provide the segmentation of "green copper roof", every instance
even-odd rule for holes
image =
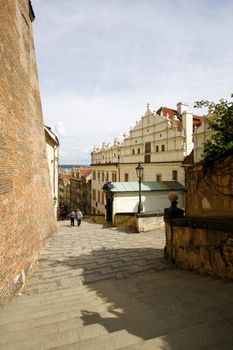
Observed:
[[[184,190],[185,188],[183,185],[176,181],[161,181],[159,182],[142,182],[141,185],[141,191],[167,191]],[[134,192],[139,190],[139,183],[137,182],[112,182],[110,186],[110,190],[113,192]]]

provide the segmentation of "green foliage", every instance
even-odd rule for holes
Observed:
[[[205,100],[195,102],[194,107],[198,108],[207,107],[208,109],[208,117],[206,117],[209,127],[215,133],[205,142],[202,157],[203,155],[204,168],[209,168],[214,160],[233,154],[233,102],[228,102],[230,101],[224,99],[220,99],[218,103],[216,103]],[[233,98],[233,93],[230,97]]]

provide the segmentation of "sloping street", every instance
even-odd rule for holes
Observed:
[[[180,350],[185,349],[233,349],[233,283],[231,282],[177,269],[163,258],[164,237],[164,227],[147,233],[135,234],[129,231],[83,220],[80,227],[71,227],[68,221],[58,222],[58,233],[53,236],[44,249],[37,265],[21,295],[15,296],[11,302],[0,310],[0,346],[1,350],[54,349],[66,350],[77,349],[81,350],[146,349]]]

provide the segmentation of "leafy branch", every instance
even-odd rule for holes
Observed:
[[[202,155],[203,161],[204,169],[207,169],[211,166],[212,162],[220,158],[233,154],[233,102],[229,101],[225,99],[220,99],[218,103],[211,102],[207,100],[196,101],[194,107],[197,108],[208,107],[208,117],[206,117],[210,130],[214,132],[209,139],[205,142]],[[230,97],[233,98],[233,93]]]

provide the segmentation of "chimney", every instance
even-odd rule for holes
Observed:
[[[190,154],[193,149],[193,114],[187,111],[187,110],[182,113],[182,122],[185,136],[186,150],[186,156]]]
[[[188,105],[184,103],[180,102],[178,103],[177,104],[177,110],[178,114],[182,115],[183,112],[187,111],[187,109]]]

